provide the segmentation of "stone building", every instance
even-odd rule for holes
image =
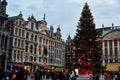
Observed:
[[[0,68],[4,69],[5,71],[6,69],[9,65],[9,53],[8,55],[9,51],[9,40],[10,42],[9,38],[10,40],[9,31],[8,33],[9,29],[9,23],[7,23],[8,15],[6,13],[6,8],[7,4],[6,0],[1,1],[1,0],[0,1]]]
[[[10,69],[16,69],[19,67],[24,67],[28,69],[29,69],[30,72],[34,72],[38,67],[43,67],[49,69],[47,68],[53,67],[60,68],[64,68],[65,62],[65,43],[62,38],[60,26],[59,25],[55,33],[52,25],[48,28],[46,19],[46,15],[44,13],[43,20],[37,21],[35,17],[33,15],[28,17],[28,19],[26,20],[24,20],[22,12],[20,10],[20,12],[17,16],[7,17],[7,14],[6,16],[0,15],[0,20],[1,20],[3,24],[8,24],[9,30],[7,32],[4,30],[7,33],[3,34],[5,32],[1,32],[1,38],[3,35],[8,38],[9,36],[9,43],[5,43],[8,45],[9,50],[8,56],[10,65],[9,66]],[[3,0],[2,2],[4,5],[8,5],[3,2],[6,2],[7,4],[6,0]],[[4,35],[6,34],[10,35],[8,36]],[[4,50],[6,53],[7,51],[8,50]],[[0,39],[2,39],[1,41],[4,39],[2,38]],[[4,11],[0,11],[3,12],[4,14]],[[6,9],[7,8],[3,9],[6,10]],[[5,20],[7,21],[2,21]],[[1,44],[2,45],[3,41]],[[3,49],[5,49],[4,47]]]
[[[106,66],[106,70],[111,71],[116,71],[120,70],[120,26],[114,26],[113,23],[111,27],[104,28],[103,26],[102,31],[103,31],[102,34],[103,32],[102,37],[102,45],[103,59],[103,65]]]
[[[68,37],[66,41],[65,52],[66,52],[65,55],[65,66],[68,70],[69,71],[73,70],[72,69],[72,65],[73,65],[72,61],[73,57],[72,59],[73,55],[73,47],[72,42],[73,44],[73,38],[72,40],[69,34]]]

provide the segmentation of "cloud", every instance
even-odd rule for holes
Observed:
[[[48,23],[48,27],[52,24],[54,28],[55,31],[56,29],[58,24],[60,25],[62,34],[65,40],[69,33],[69,31],[72,36],[75,35],[76,28],[77,28],[76,26],[81,15],[82,9],[86,1],[90,7],[92,14],[95,19],[96,20],[94,20],[97,27],[101,27],[102,23],[103,24],[107,26],[111,25],[112,21],[113,22],[117,25],[120,18],[120,9],[119,11],[120,5],[119,7],[120,1],[118,0],[8,0],[7,13],[11,16],[15,16],[19,14],[19,11],[22,11],[23,13],[23,17],[26,18],[33,13],[34,17],[38,20],[41,20],[43,18],[43,14],[46,13],[46,19]]]
[[[101,6],[99,5],[106,6],[114,7],[118,6],[119,2],[118,4],[119,0],[96,0],[98,1],[94,0],[66,0],[67,2],[75,4],[83,4],[87,2],[88,3],[92,6],[92,5],[95,6]]]
[[[15,16],[16,15],[19,14],[19,11],[23,11],[23,13],[27,13],[26,17],[27,16],[31,14],[34,12],[35,13],[35,12],[39,12],[41,10],[44,9],[43,0],[8,0],[8,6],[7,6],[8,8],[7,8],[7,12],[10,13],[10,16]],[[25,12],[24,12],[25,11]]]

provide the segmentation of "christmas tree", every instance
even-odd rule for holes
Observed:
[[[87,3],[85,3],[85,7],[84,5],[83,10],[81,14],[80,20],[79,20],[76,32],[76,34],[73,41],[75,42],[73,44],[75,48],[74,49],[75,54],[74,63],[74,68],[78,68],[80,73],[86,73],[87,70],[89,74],[90,73],[95,73],[95,74],[100,72],[102,67],[102,66],[101,62],[102,64],[101,57],[102,56],[101,47],[102,43],[101,42],[99,39],[98,33],[95,28],[94,19]]]

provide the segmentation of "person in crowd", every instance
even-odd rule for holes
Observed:
[[[24,73],[24,69],[23,68],[19,68],[18,72],[17,73],[16,80],[24,80],[24,75],[25,77]]]
[[[28,70],[25,70],[24,75],[24,80],[27,80],[28,76]]]
[[[35,80],[42,80],[42,73],[38,68],[37,71],[35,73]]]
[[[49,70],[47,71],[46,72],[46,79],[50,79],[50,70]]]
[[[75,73],[73,70],[72,73],[70,75],[70,79],[72,80],[76,80]]]
[[[2,80],[4,76],[4,68],[3,70],[0,66],[0,80]]]
[[[57,75],[55,70],[53,70],[49,73],[51,74],[51,79],[53,80],[57,80]]]
[[[16,80],[17,72],[14,71],[16,70],[12,70],[10,73],[9,78],[11,80]]]

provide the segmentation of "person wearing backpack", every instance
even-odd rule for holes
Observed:
[[[40,70],[37,70],[35,73],[35,80],[42,80],[42,74]]]

